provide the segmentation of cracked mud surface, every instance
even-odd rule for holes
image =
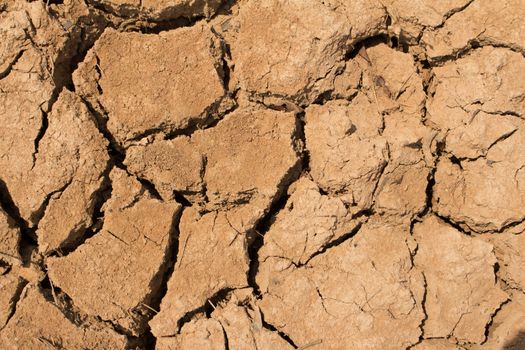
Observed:
[[[314,349],[525,350],[525,24],[525,3],[521,0],[416,0],[237,0],[0,0],[0,243],[0,349],[215,349]]]

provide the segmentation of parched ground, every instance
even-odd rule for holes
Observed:
[[[74,349],[243,350],[306,349],[525,350],[525,1],[513,0],[0,0],[0,349]]]

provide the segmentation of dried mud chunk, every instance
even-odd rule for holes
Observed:
[[[496,257],[498,258],[499,268],[498,276],[508,285],[525,293],[525,276],[523,272],[523,266],[525,266],[525,236],[523,233],[518,235],[506,233],[501,233],[501,234],[485,236],[484,237],[487,241],[494,245]]]
[[[452,55],[470,47],[474,43],[489,44],[497,46],[506,46],[522,52],[525,50],[525,39],[522,34],[525,30],[523,19],[525,15],[525,8],[521,0],[504,0],[498,1],[482,0],[471,3],[467,8],[448,19],[443,26],[436,31],[427,31],[422,38],[422,42],[426,47],[427,55],[433,60],[438,60],[444,56]]]
[[[403,165],[393,168],[387,168],[381,180],[378,185],[375,203],[375,208],[378,213],[392,215],[394,220],[409,220],[424,210],[426,203],[426,189],[430,172],[430,168],[426,166],[424,162],[420,162],[415,164],[407,166]]]
[[[22,349],[39,349],[54,348],[77,349],[127,349],[127,341],[125,337],[100,324],[83,324],[79,326],[68,320],[57,307],[48,301],[36,287],[29,287],[24,290],[21,300],[17,304],[16,312],[8,324],[0,333],[0,341],[5,349],[17,350]]]
[[[22,265],[22,260],[19,251],[19,245],[21,236],[21,232],[12,218],[0,208],[0,329],[3,328],[14,311],[16,301],[19,297],[22,289],[27,282],[22,279],[13,269]]]
[[[17,193],[28,185],[27,175],[33,166],[36,140],[42,125],[43,113],[41,106],[47,106],[53,90],[53,84],[41,77],[46,76],[45,69],[41,68],[42,60],[34,50],[25,51],[16,63],[12,72],[5,78],[0,81],[0,121],[3,126],[0,130],[0,167],[3,171],[1,176],[16,204],[20,207],[21,213],[26,220],[30,220],[31,209],[24,210],[21,199],[17,201]],[[37,207],[42,204],[38,202]]]
[[[0,262],[4,262],[11,265],[20,265],[21,259],[19,252],[19,244],[21,236],[20,230],[16,226],[14,220],[10,217],[0,208]]]
[[[23,53],[24,50],[29,46],[27,42],[28,35],[26,31],[30,28],[30,21],[27,15],[24,11],[7,11],[0,13],[0,35],[3,39],[0,43],[0,79],[8,75],[13,66]]]
[[[434,195],[434,205],[438,213],[479,232],[498,231],[525,218],[522,210],[525,179],[523,170],[525,145],[523,141],[525,126],[520,117],[524,112],[522,100],[525,95],[525,86],[521,80],[515,79],[525,67],[525,61],[521,55],[504,49],[482,48],[471,55],[434,70],[436,77],[435,94],[428,106],[429,120],[445,131],[451,129],[446,138],[446,150],[459,160],[461,164],[454,164],[447,160],[442,160],[438,165]]]
[[[279,212],[269,230],[264,237],[264,244],[258,254],[262,262],[266,257],[280,257],[289,259],[296,265],[306,263],[312,255],[318,252],[329,243],[351,232],[359,224],[348,211],[341,199],[328,197],[321,194],[317,186],[310,180],[302,178],[289,189],[289,198],[284,209]]]
[[[195,196],[204,190],[203,178],[205,159],[201,153],[190,142],[189,138],[182,136],[172,140],[161,140],[145,145],[132,146],[127,150],[125,162],[129,171],[152,182],[162,197],[166,200],[172,198],[175,190],[176,191],[186,196]]]
[[[1,273],[0,276],[0,330],[5,326],[15,309],[16,302],[22,290],[26,283],[23,279],[18,276],[13,272],[6,273]]]
[[[104,205],[105,218],[102,230],[67,256],[55,258],[49,258],[47,262],[49,275],[53,282],[71,297],[80,309],[89,314],[99,316],[104,320],[115,322],[135,335],[141,333],[146,321],[144,314],[149,313],[148,308],[152,295],[159,287],[161,277],[165,270],[168,251],[172,248],[172,227],[174,216],[180,211],[180,206],[174,202],[161,202],[147,194],[137,181],[127,176],[124,171],[116,169],[110,173],[113,189],[111,198]]]
[[[309,151],[310,157],[311,176],[321,189],[331,194],[344,194],[346,202],[360,209],[366,209],[371,206],[374,193],[380,175],[387,163],[388,155],[388,146],[385,140],[379,136],[379,131],[382,127],[382,119],[372,103],[368,101],[365,95],[360,94],[351,103],[336,101],[331,101],[322,106],[312,105],[306,109],[306,124],[305,128],[306,146]]]
[[[346,52],[356,41],[364,37],[376,34],[384,30],[385,11],[379,1],[355,1],[349,2],[316,0],[306,3],[300,0],[287,1],[279,0],[252,1],[241,4],[238,18],[236,39],[232,42],[231,47],[233,60],[236,64],[235,71],[238,75],[242,87],[251,92],[266,94],[286,95],[302,103],[311,102],[321,93],[329,88],[336,73],[344,64],[343,59]]]
[[[264,328],[260,311],[254,302],[251,289],[241,289],[231,292],[227,296],[227,300],[218,305],[214,305],[214,310],[209,319],[198,318],[184,325],[179,334],[172,337],[160,337],[157,341],[157,348],[161,350],[198,349],[208,349],[225,350],[229,348],[246,350],[294,349],[276,333]]]
[[[62,79],[59,64],[67,54],[66,42],[75,38],[73,31],[68,35],[56,20],[47,11],[43,2],[30,2],[18,1],[13,3],[13,8],[0,15],[0,32],[7,31],[12,34],[6,34],[2,55],[6,54],[7,67],[0,75],[0,122],[2,126],[0,133],[0,167],[2,171],[1,179],[5,183],[10,195],[17,206],[23,219],[27,221],[30,227],[35,225],[39,218],[45,194],[41,193],[40,188],[32,188],[36,192],[27,198],[25,191],[32,187],[32,172],[39,149],[39,141],[45,130],[45,116],[54,100],[54,95],[58,93],[56,83]],[[8,58],[14,55],[15,59]]]
[[[21,170],[15,181],[6,181],[15,205],[19,208],[21,216],[29,221],[30,226],[41,221],[38,232],[40,247],[42,251],[52,250],[75,241],[91,223],[91,219],[96,193],[101,186],[109,157],[106,151],[107,143],[96,127],[88,110],[74,94],[65,90],[60,95],[48,117],[49,125],[34,154],[34,163],[29,169]]]
[[[420,119],[400,112],[385,117],[385,128],[382,135],[387,139],[389,146],[389,163],[385,169],[377,187],[374,207],[377,212],[383,215],[388,215],[393,220],[409,221],[416,215],[425,209],[427,197],[426,191],[433,161],[431,144],[434,134],[421,123]]]
[[[524,334],[525,326],[525,295],[516,292],[512,297],[512,301],[502,306],[502,308],[495,316],[492,321],[488,335],[488,341],[482,345],[475,345],[470,349],[475,350],[488,350],[492,349],[513,350],[525,349],[525,338]]]
[[[400,39],[413,43],[417,43],[421,34],[424,29],[439,27],[449,16],[467,6],[473,0],[443,0],[445,1],[421,0],[415,2],[411,0],[387,0],[382,3],[387,7],[392,18],[391,28],[400,36]]]
[[[228,215],[236,215],[230,212],[212,212],[202,216],[192,207],[183,212],[180,224],[179,249],[174,272],[168,283],[168,291],[162,301],[160,313],[156,315],[150,323],[153,333],[157,336],[168,336],[177,333],[178,327],[177,322],[187,313],[196,309],[205,304],[206,300],[221,290],[246,287],[249,264],[246,242],[246,233],[232,226]]]
[[[194,195],[192,200],[199,200],[198,194],[206,189],[206,210],[225,210],[249,203],[256,215],[265,211],[276,196],[281,186],[298,171],[299,163],[299,151],[302,146],[297,139],[296,120],[294,114],[269,110],[255,109],[246,107],[230,113],[215,127],[195,132],[190,138],[178,137],[173,140],[155,141],[147,145],[130,147],[129,158],[126,162],[132,172],[153,182],[163,197],[170,197],[174,190],[186,194]]]
[[[209,17],[215,13],[223,1],[221,0],[90,0],[91,2],[101,4],[110,9],[117,14],[121,16],[130,16],[139,15],[140,17],[158,21],[174,19],[182,17],[190,18],[204,16]]]
[[[378,124],[377,131],[388,144],[385,153],[384,167],[378,167],[379,172],[374,176],[380,176],[379,182],[371,182],[367,191],[373,195],[374,207],[377,212],[399,222],[406,222],[424,209],[426,202],[426,189],[433,159],[430,145],[435,134],[421,123],[425,97],[422,80],[419,75],[414,59],[411,55],[397,51],[384,44],[379,44],[371,47],[363,47],[352,60],[362,72],[360,84],[366,99],[357,95],[350,106],[356,103],[352,114],[364,113],[362,124],[366,124],[366,119]],[[363,158],[366,165],[362,167],[349,162],[347,166],[355,166],[357,172],[366,169],[368,159]],[[350,149],[346,154],[362,152],[357,145],[354,149]],[[366,113],[361,112],[360,106],[369,108]],[[368,158],[366,154],[360,156]]]
[[[475,159],[481,157],[486,156],[490,148],[498,142],[503,140],[511,135],[518,129],[518,125],[525,127],[524,123],[520,123],[516,117],[492,115],[479,111],[469,123],[458,127],[450,131],[446,137],[446,150],[454,155],[457,159]]]
[[[192,350],[196,349],[217,350],[227,350],[225,346],[224,330],[219,322],[214,319],[209,319],[199,318],[189,322],[182,327],[180,334],[173,337],[161,337],[157,338],[156,346],[156,350]]]
[[[289,336],[299,346],[321,341],[321,348],[332,349],[400,349],[416,343],[421,333],[419,326],[424,316],[421,306],[424,285],[421,274],[414,269],[411,262],[412,251],[407,247],[413,243],[406,226],[389,226],[386,222],[374,221],[364,225],[355,237],[315,257],[303,268],[290,267],[289,262],[274,257],[261,261],[257,281],[263,295],[259,305],[266,321]]]
[[[204,24],[153,35],[134,33],[122,33],[112,29],[107,29],[75,73],[74,80],[80,94],[92,101],[97,94],[103,111],[108,116],[107,128],[121,145],[126,145],[131,140],[156,132],[168,133],[200,123],[205,123],[212,109],[217,109],[225,93],[219,71],[222,67],[220,42]]]
[[[74,40],[77,34],[74,30],[66,32],[57,19],[50,15],[46,8],[46,4],[42,2],[34,2],[12,1],[6,5],[8,10],[0,12],[0,35],[2,38],[2,43],[0,43],[0,79],[4,77],[10,73],[16,63],[24,53],[32,51],[41,57],[44,62],[43,67],[50,69],[46,73],[55,73],[55,70],[59,71],[61,67],[54,67],[55,60],[61,60],[61,56],[66,54],[67,48],[65,45],[68,40]],[[55,75],[54,78],[60,78]]]
[[[270,331],[263,326],[262,317],[259,309],[255,303],[251,290],[238,290],[233,292],[231,298],[227,303],[216,308],[211,317],[219,321],[223,329],[228,340],[228,344],[231,349],[241,349],[252,350],[295,349],[292,346],[279,336],[277,332]]]
[[[438,213],[453,220],[454,222],[466,225],[469,229],[480,232],[500,231],[525,219],[523,209],[525,202],[523,195],[525,191],[525,123],[515,117],[514,124],[521,127],[509,136],[492,145],[486,156],[473,161],[463,161],[456,165],[450,159],[442,159],[438,164],[435,176],[436,183],[434,187],[433,206]]]
[[[365,49],[362,55],[358,53],[357,61],[364,71],[362,84],[370,100],[375,102],[379,113],[391,114],[395,111],[420,119],[425,99],[422,80],[418,72],[414,59],[410,54],[401,52],[394,49],[385,44],[379,44]]]
[[[357,59],[346,61],[344,70],[334,78],[333,90],[331,94],[334,98],[343,99],[351,99],[357,95],[361,86],[363,73],[361,66],[358,64]]]
[[[64,90],[60,95],[48,117],[49,123],[46,133],[40,142],[39,149],[34,167],[28,178],[30,184],[23,193],[29,199],[40,198],[34,206],[48,199],[48,203],[40,223],[37,232],[40,251],[44,252],[58,249],[75,243],[92,223],[92,215],[99,191],[103,185],[106,170],[108,166],[107,142],[97,129],[92,116],[80,99],[74,94]]]
[[[296,119],[293,113],[289,113],[263,109],[253,109],[247,108],[237,110],[231,113],[216,126],[207,130],[199,131],[192,136],[191,143],[204,154],[207,160],[204,179],[206,184],[206,193],[209,200],[208,208],[223,210],[229,207],[248,203],[257,211],[267,210],[270,204],[275,198],[281,186],[295,175],[300,165],[298,154],[302,146],[297,138],[297,130]]]
[[[443,130],[453,129],[470,122],[474,114],[481,111],[491,114],[508,114],[520,116],[525,115],[525,80],[515,78],[521,76],[525,68],[525,58],[518,53],[500,48],[485,47],[474,51],[468,56],[459,59],[455,61],[433,69],[435,76],[434,83],[435,95],[427,104],[428,120]]]
[[[485,341],[485,329],[493,314],[509,297],[496,285],[494,267],[496,260],[493,251],[493,246],[478,238],[469,237],[464,235],[452,227],[447,225],[432,215],[426,218],[423,222],[415,225],[414,234],[418,244],[417,254],[415,258],[415,265],[422,270],[425,276],[427,287],[425,306],[426,313],[428,317],[424,325],[424,332],[426,337],[454,337],[462,342],[479,343]]]

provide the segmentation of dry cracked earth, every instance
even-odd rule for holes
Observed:
[[[225,350],[321,349],[508,350],[525,349],[525,21],[524,0],[59,0],[0,0],[0,349],[202,349]]]

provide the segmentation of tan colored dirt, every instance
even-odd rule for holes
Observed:
[[[525,350],[525,21],[525,3],[521,0],[55,0],[0,0],[0,335],[0,349],[317,350],[331,349],[398,350]]]

